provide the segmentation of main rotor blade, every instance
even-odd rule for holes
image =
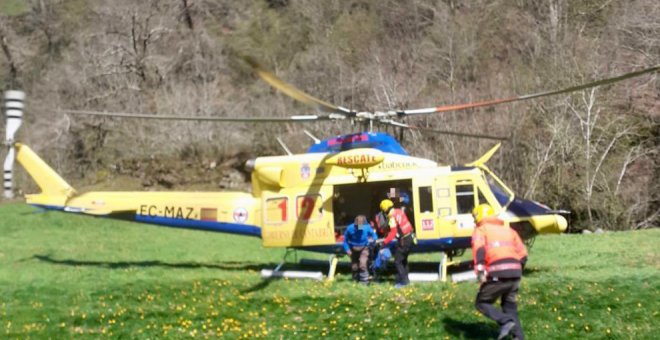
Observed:
[[[572,92],[617,82],[630,78],[637,77],[649,73],[657,72],[660,68],[660,64],[653,67],[629,73],[619,76],[600,80],[580,85],[570,87],[558,90],[542,92],[503,99],[488,100],[479,102],[453,105],[448,105],[431,108],[407,110],[398,111],[396,115],[403,116],[436,113],[461,110],[467,109],[501,104],[532,99],[542,97],[555,95]]]
[[[71,114],[125,118],[142,119],[169,120],[196,121],[234,122],[273,122],[278,123],[299,122],[322,121],[341,119],[346,117],[340,114],[318,115],[300,115],[285,117],[225,117],[203,116],[162,115],[148,114],[122,113],[103,112],[82,110],[60,109],[59,112]]]
[[[292,85],[277,77],[277,76],[263,68],[260,64],[250,57],[243,57],[244,60],[250,65],[260,78],[278,90],[290,97],[300,102],[313,107],[321,111],[331,113],[344,113],[351,116],[352,111],[346,108],[337,106],[314,97],[298,89]]]
[[[425,132],[430,132],[449,135],[464,137],[485,139],[498,140],[508,140],[508,137],[497,136],[482,134],[477,134],[436,129],[420,127],[390,120],[386,120],[384,121],[380,121],[381,124],[410,129]]]

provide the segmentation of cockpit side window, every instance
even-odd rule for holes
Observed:
[[[481,190],[482,189],[477,188],[478,196],[478,200],[477,204],[480,204],[489,203],[486,199]]]
[[[475,190],[474,185],[470,182],[465,183],[457,183],[456,188],[456,199],[458,214],[471,214],[473,209],[475,205]]]
[[[491,175],[487,175],[486,179],[491,191],[500,205],[503,206],[507,205],[507,204],[511,198],[510,196]]]

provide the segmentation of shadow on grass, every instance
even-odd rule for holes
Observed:
[[[33,255],[34,259],[52,264],[71,266],[84,266],[101,267],[111,269],[122,269],[132,267],[159,267],[183,269],[190,269],[205,268],[235,271],[253,270],[256,271],[266,268],[275,266],[275,263],[256,263],[231,261],[215,264],[193,262],[171,263],[157,260],[143,261],[91,261],[67,259],[56,259],[48,255]]]
[[[532,277],[540,275],[548,271],[548,269],[535,267],[525,267],[523,271],[523,277],[530,276]]]
[[[229,271],[260,271],[263,269],[274,269],[279,263],[269,262],[260,263],[250,262],[231,261],[216,263],[184,262],[176,263],[157,260],[133,261],[100,261],[69,259],[57,259],[50,255],[37,254],[29,258],[23,259],[23,261],[33,259],[51,264],[78,267],[83,266],[96,267],[110,269],[122,269],[134,267],[148,268],[153,267],[157,267],[179,269],[197,269],[201,268],[214,269]],[[281,270],[321,271],[325,275],[329,269],[327,261],[321,261],[311,260],[298,263],[286,263]],[[389,283],[393,281],[395,272],[393,263],[389,262],[386,268],[380,271],[378,276],[372,283]],[[439,264],[431,262],[411,262],[410,265],[411,272],[419,271],[428,272],[437,272]],[[344,275],[350,278],[351,272],[350,263],[346,262],[339,262],[335,274]],[[244,291],[244,293],[260,290],[268,286],[275,279],[270,279],[262,282]]]
[[[475,339],[492,339],[498,334],[498,330],[484,322],[466,322],[447,317],[443,319],[444,328],[447,332],[452,335],[452,338]]]
[[[251,293],[254,292],[262,290],[268,287],[274,280],[275,279],[264,279],[258,283],[246,289],[240,290],[241,294]]]
[[[231,261],[215,263],[183,262],[179,263],[165,262],[158,260],[132,261],[100,261],[69,259],[57,259],[50,255],[37,254],[19,261],[21,262],[34,259],[51,264],[69,266],[82,266],[97,267],[111,269],[123,269],[133,267],[159,267],[179,269],[194,269],[203,268],[233,271],[259,271],[263,269],[274,269],[279,263],[269,262],[258,263],[250,262]],[[285,263],[281,270],[294,270],[321,271],[326,274],[328,270],[328,265],[326,261],[320,261],[309,263]],[[340,273],[345,274],[350,273],[350,264],[346,265],[345,263],[338,265],[336,273]]]
[[[226,262],[213,264],[192,262],[170,263],[157,260],[145,261],[97,261],[66,259],[56,259],[49,255],[36,254],[31,258],[54,265],[75,266],[73,267],[84,266],[97,267],[111,269],[123,269],[133,267],[161,267],[179,269],[192,269],[205,268],[234,271],[244,271],[248,270],[259,271],[266,268],[274,268],[277,264],[272,262],[260,263],[230,261]],[[296,264],[286,263],[282,269],[285,270],[320,270],[327,274],[327,265],[317,264]],[[275,279],[265,279],[256,284],[241,291],[242,294],[258,291],[267,288]],[[346,271],[344,266],[338,266],[338,272]],[[347,270],[350,272],[350,265]]]

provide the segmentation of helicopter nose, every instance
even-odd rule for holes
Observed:
[[[564,232],[567,228],[568,223],[567,222],[566,218],[560,215],[555,215],[556,223],[557,228],[560,233]]]
[[[250,173],[254,171],[255,169],[256,159],[250,159],[246,161],[245,166],[246,171],[250,172]]]
[[[537,215],[532,217],[530,221],[537,233],[542,234],[552,234],[563,233],[567,228],[568,224],[566,218],[558,214],[549,214],[545,215]]]

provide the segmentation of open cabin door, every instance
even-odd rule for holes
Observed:
[[[265,247],[293,247],[326,245],[335,244],[335,239],[332,218],[332,187],[320,187],[310,187],[303,191],[295,188],[274,192],[264,192],[262,196],[263,216],[262,242]]]
[[[381,181],[364,183],[360,182],[334,185],[332,209],[334,214],[334,226],[338,237],[338,241],[348,225],[352,223],[357,215],[365,215],[367,219],[373,221],[376,215],[380,210],[379,206],[381,201],[394,193],[396,197],[390,197],[397,206],[405,207],[406,213],[413,224],[415,220],[412,211],[415,199],[407,203],[399,201],[402,194],[412,196],[412,181],[409,179],[397,179],[399,180]]]

